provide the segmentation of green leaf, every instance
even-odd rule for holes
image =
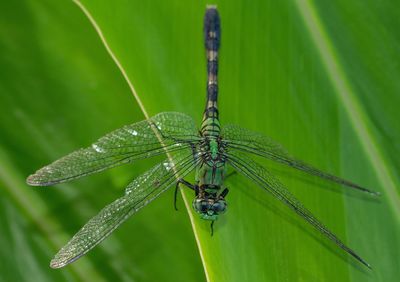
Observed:
[[[197,252],[189,221],[184,210],[178,213],[173,210],[173,190],[163,196],[121,227],[106,241],[84,258],[61,270],[50,269],[49,264],[53,256],[86,222],[106,205],[124,194],[124,188],[132,179],[150,167],[155,162],[142,162],[138,165],[123,167],[67,184],[50,187],[31,187],[25,184],[25,178],[37,169],[78,148],[87,146],[97,138],[114,129],[144,118],[131,95],[129,89],[119,71],[105,50],[93,27],[78,7],[71,1],[14,1],[2,3],[0,9],[0,59],[2,67],[0,71],[0,103],[3,109],[0,113],[0,191],[1,195],[0,214],[1,231],[0,242],[0,281],[108,281],[204,281],[204,273]],[[181,275],[177,278],[170,275],[171,271]]]
[[[33,188],[23,184],[24,176],[79,147],[85,146],[112,129],[144,119],[143,109],[150,116],[162,111],[182,111],[200,121],[204,105],[206,70],[202,28],[206,1],[120,1],[84,0],[76,4],[43,0],[1,4],[0,31],[1,64],[0,77],[1,102],[0,179],[1,193],[0,218],[5,235],[0,237],[0,258],[7,263],[0,275],[6,280],[84,280],[88,277],[99,280],[180,281],[346,281],[397,281],[399,274],[398,260],[400,247],[399,152],[400,127],[398,110],[400,85],[397,58],[399,53],[397,3],[370,1],[238,1],[216,1],[222,19],[222,41],[219,72],[219,105],[222,124],[233,123],[264,133],[284,145],[291,154],[315,166],[382,193],[378,200],[327,182],[257,159],[273,171],[299,200],[335,233],[373,266],[370,272],[316,232],[276,200],[252,183],[236,174],[229,178],[228,212],[215,225],[215,235],[210,237],[209,223],[200,221],[190,208],[188,217],[181,202],[179,213],[173,212],[172,193],[168,193],[147,207],[84,258],[58,272],[47,267],[52,254],[97,211],[120,195],[128,181],[151,166],[147,161],[57,187]],[[191,203],[192,191],[184,191],[185,202]],[[120,64],[120,69],[104,46],[104,42]],[[137,92],[136,100],[125,77]]]

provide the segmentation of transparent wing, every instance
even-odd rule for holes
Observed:
[[[77,234],[58,252],[49,265],[53,268],[60,268],[76,260],[85,254],[98,244],[104,239],[129,217],[145,206],[174,184],[178,177],[183,177],[192,171],[197,164],[197,160],[190,151],[186,150],[179,153],[171,161],[167,160],[157,165],[131,182],[126,188],[125,195],[107,206],[81,228]]]
[[[338,177],[328,173],[324,172],[290,156],[282,146],[269,138],[259,133],[253,132],[235,125],[227,125],[222,130],[221,135],[229,147],[245,152],[255,154],[289,166],[324,179],[344,185],[348,187],[362,191],[376,196],[380,194],[379,192],[372,191],[349,181]]]
[[[358,255],[354,251],[348,247],[335,235],[330,231],[303,206],[273,175],[264,168],[246,156],[235,150],[231,150],[227,155],[227,160],[229,164],[239,172],[255,182],[260,186],[272,194],[276,198],[278,199],[294,211],[303,218],[320,232],[332,241],[337,245],[369,268],[371,268],[369,264]]]
[[[165,153],[166,150],[171,151],[181,150],[188,147],[190,142],[194,142],[199,138],[196,127],[192,118],[181,113],[169,112],[165,112],[157,115],[148,120],[143,121],[125,126],[110,133],[101,138],[89,147],[78,150],[42,168],[32,175],[28,177],[27,182],[29,185],[40,186],[51,185],[68,181],[132,161]]]

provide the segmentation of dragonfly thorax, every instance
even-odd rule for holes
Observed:
[[[200,151],[201,165],[197,168],[196,179],[201,189],[210,189],[216,192],[219,191],[220,187],[222,186],[226,168],[225,146],[220,138],[210,137],[205,137],[200,143],[199,149]]]
[[[225,158],[224,156],[225,146],[224,144],[219,137],[215,137],[209,136],[210,137],[205,137],[203,141],[201,142],[200,143],[200,150],[203,161],[212,165],[217,162],[223,162],[224,164]]]
[[[199,214],[202,219],[215,221],[220,214],[225,212],[227,204],[221,191],[226,171],[225,145],[220,137],[209,136],[204,138],[200,145],[202,164],[197,169],[196,179],[198,184],[198,192],[193,202],[193,208]]]

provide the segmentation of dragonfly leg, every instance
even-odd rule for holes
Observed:
[[[213,220],[210,225],[211,232],[211,236],[213,236],[214,230],[214,222],[216,221]]]
[[[177,207],[177,193],[179,188],[179,184],[182,184],[191,189],[195,191],[197,195],[198,191],[198,186],[196,185],[194,185],[183,179],[178,179],[175,190],[174,195],[174,207],[176,211],[178,210]]]
[[[230,189],[226,188],[221,192],[220,196],[223,200],[225,198],[229,191],[229,190]]]

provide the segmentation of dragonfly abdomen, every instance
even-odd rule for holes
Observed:
[[[216,108],[215,111],[211,109],[210,109],[204,113],[204,118],[201,127],[201,134],[204,136],[209,136],[218,137],[220,134],[220,125],[218,117],[218,111]]]
[[[207,58],[207,99],[206,105],[203,117],[203,122],[201,128],[202,136],[219,136],[220,129],[219,120],[218,121],[219,116],[217,104],[218,90],[217,76],[218,74],[218,51],[220,43],[220,20],[218,12],[215,6],[209,6],[207,9],[204,20],[204,27],[205,43]]]

